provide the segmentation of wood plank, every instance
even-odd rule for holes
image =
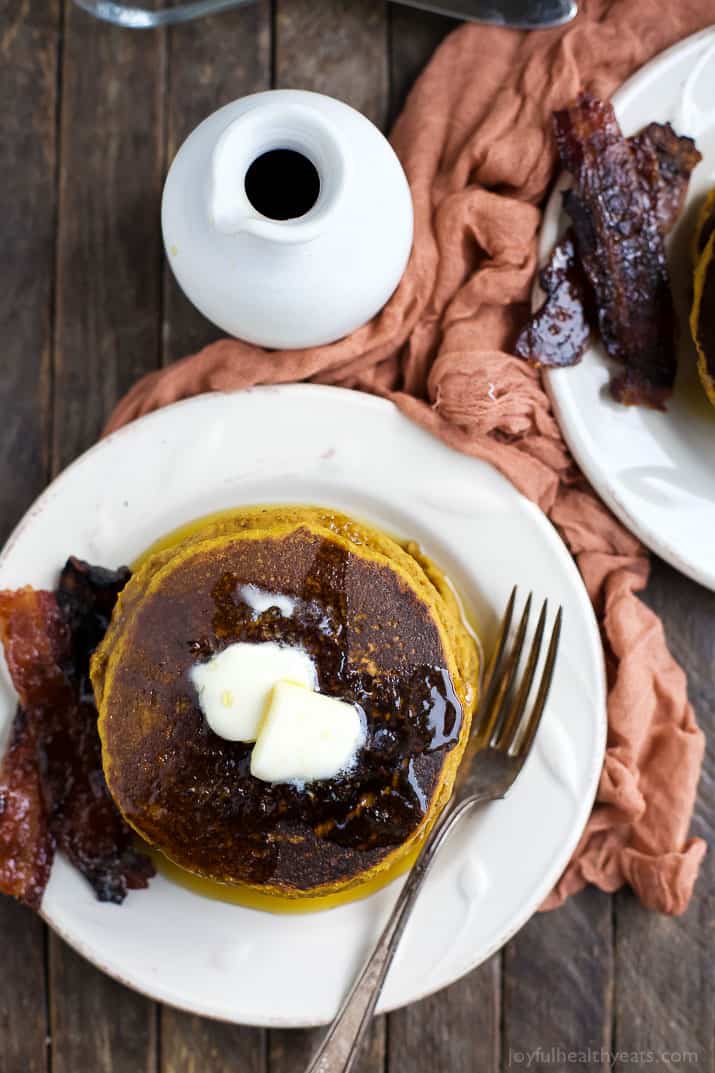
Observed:
[[[3,539],[46,482],[48,467],[49,398],[51,347],[51,310],[53,289],[56,192],[56,124],[59,15],[57,0],[36,0],[19,6],[11,0],[0,0],[0,98],[3,102],[3,133],[0,142],[0,204],[4,229],[0,249],[0,328],[4,345],[0,368],[0,410],[4,416],[0,444],[0,535]]]
[[[54,463],[60,469],[95,440],[116,400],[143,373],[157,366],[160,355],[160,242],[159,205],[164,159],[165,36],[157,31],[127,32],[96,21],[67,1],[63,70],[56,308]]]
[[[607,1071],[611,1034],[613,973],[611,898],[595,889],[586,889],[553,912],[536,914],[507,946],[504,954],[502,1059],[504,1069],[521,1065],[534,1071],[552,1071],[567,1067],[565,1056],[569,1051],[580,1052],[578,1070]]]
[[[633,896],[624,892],[616,898],[616,976],[614,1048],[621,1052],[651,1052],[654,1058],[647,1066],[656,1073],[667,1073],[685,1068],[715,1070],[715,858],[711,850],[705,859],[691,907],[681,918],[670,918],[643,912]],[[663,619],[671,650],[688,674],[690,696],[709,744],[692,831],[706,839],[712,848],[715,837],[715,697],[712,674],[715,663],[715,595],[682,576],[662,562],[656,561],[645,599]],[[633,1068],[633,1061],[618,1060],[614,1068],[620,1073]]]
[[[262,1030],[230,1025],[212,1021],[164,1007],[162,1011],[160,1055],[160,1073],[263,1073],[266,1068],[265,1043],[265,1034]]]
[[[130,33],[93,20],[66,0],[60,135],[59,206],[56,294],[53,469],[61,468],[96,439],[115,401],[142,373],[157,366],[160,355],[160,258],[159,199],[164,158],[164,95],[165,37],[160,32]],[[51,1015],[53,1034],[53,1073],[138,1073],[155,1073],[155,1004],[104,977],[53,936],[50,945]]]
[[[0,983],[0,1068],[3,1073],[45,1073],[49,1040],[46,999],[44,945],[44,925],[36,914],[8,898],[0,896],[0,940],[2,972]]]
[[[4,232],[0,248],[0,330],[4,346],[0,369],[0,411],[4,418],[0,440],[0,542],[4,539],[46,482],[49,466],[49,404],[56,184],[56,121],[59,42],[59,10],[57,0],[36,0],[20,5],[10,0],[0,0],[0,99],[3,103],[3,134],[0,140],[0,207]],[[47,1066],[47,1003],[45,977],[45,929],[40,919],[24,907],[0,896],[0,1063],[3,1073],[44,1073]]]
[[[388,1069],[397,1072],[404,1070],[417,1073],[447,1070],[451,1073],[498,1073],[499,1068],[500,972],[499,956],[495,956],[479,968],[445,990],[389,1015],[388,1040]]]
[[[271,0],[260,0],[245,9],[225,13],[171,29],[168,44],[167,133],[166,159],[170,163],[184,139],[196,125],[217,108],[241,96],[270,88],[271,76]],[[165,272],[165,314],[163,360],[167,363],[199,349],[222,334],[189,303],[166,265]]]
[[[275,59],[275,86],[312,90],[334,96],[352,105],[380,126],[384,126],[387,116],[388,94],[388,49],[386,8],[382,0],[322,0],[319,5],[310,0],[277,0]]]
[[[439,44],[450,31],[460,25],[459,21],[435,13],[414,9],[399,3],[388,3],[390,35],[390,77],[389,124],[393,122],[401,110],[411,87]]]
[[[184,139],[195,126],[218,107],[238,97],[270,88],[271,74],[271,12],[269,0],[262,0],[246,9],[211,17],[190,25],[171,28],[168,44],[167,136],[166,156],[169,163]],[[260,1029],[222,1024],[163,1007],[161,1011],[160,1073],[264,1073],[267,1034]],[[166,265],[163,346],[163,360],[167,363],[200,348],[221,333],[200,315],[186,299]]]
[[[319,5],[307,0],[277,0],[274,51],[274,85],[278,88],[296,88],[325,93],[347,102],[381,126],[385,124],[388,102],[388,30],[385,4],[379,0],[323,0]],[[303,1031],[270,1031],[268,1060],[270,1073],[294,1073],[305,1066],[321,1039],[323,1028]],[[386,1020],[379,1017],[371,1027],[370,1034],[357,1066],[358,1073],[376,1073],[384,1069],[386,1040]]]
[[[300,1073],[307,1065],[317,1048],[324,1034],[324,1027],[305,1030],[271,1030],[269,1034],[270,1045],[268,1069],[270,1073]],[[387,1018],[379,1017],[373,1021],[355,1066],[354,1073],[382,1073],[385,1061]]]
[[[55,937],[50,949],[50,982],[51,1004],[52,1073],[156,1073],[156,1038],[154,1004],[101,973]]]

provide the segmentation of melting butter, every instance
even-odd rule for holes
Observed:
[[[316,667],[309,655],[302,649],[273,642],[254,643],[236,642],[204,662],[195,664],[190,672],[202,712],[213,732],[227,740],[255,743],[251,755],[250,769],[253,776],[266,782],[303,784],[310,781],[334,778],[352,767],[366,739],[365,715],[353,704],[319,693]]]
[[[354,766],[359,749],[365,744],[366,730],[364,717],[354,704],[310,690],[287,681],[281,681],[275,685],[251,755],[251,774],[256,778],[275,783],[291,782],[300,784],[315,780],[334,778]]]
[[[273,642],[253,643],[235,642],[205,662],[195,664],[189,673],[197,692],[200,707],[211,729],[226,740],[249,742],[255,741],[273,688],[280,680],[289,680],[308,690],[317,688],[317,672],[312,659],[302,649]]]

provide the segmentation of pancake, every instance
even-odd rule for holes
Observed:
[[[691,250],[693,262],[696,266],[715,229],[715,187],[708,192],[700,207],[691,241]]]
[[[715,407],[715,229],[710,228],[708,240],[703,247],[696,265],[694,276],[693,300],[690,318],[691,333],[696,347],[698,372],[709,401]]]
[[[196,527],[189,537],[147,556],[121,594],[108,631],[92,662],[92,681],[99,709],[104,769],[109,789],[123,815],[142,837],[183,868],[211,879],[290,897],[332,893],[370,880],[411,851],[449,798],[477,698],[478,654],[453,592],[442,573],[411,543],[401,544],[377,530],[332,511],[300,506],[240,510]],[[199,705],[189,670],[235,642],[272,642],[304,648],[316,665],[320,692],[361,706],[368,733],[353,768],[337,777],[300,785],[264,782],[249,774],[251,744],[226,740],[210,730]],[[293,598],[295,611],[287,618],[274,606],[257,614],[237,593],[246,584]]]

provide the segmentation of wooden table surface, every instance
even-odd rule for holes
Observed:
[[[163,262],[159,224],[160,193],[167,164],[190,129],[217,106],[244,94],[277,85],[317,89],[348,101],[385,128],[396,113],[416,75],[453,22],[378,0],[263,0],[244,10],[163,32],[126,32],[95,22],[66,0],[0,0],[0,193],[2,238],[0,242],[0,525],[3,539],[48,480],[95,440],[114,402],[141,374],[193,350],[217,334],[181,296]],[[608,1070],[608,1051],[621,1051],[612,1068],[715,1071],[715,854],[708,855],[691,908],[678,920],[644,912],[630,894],[586,891],[554,913],[538,915],[498,954],[469,976],[433,997],[376,1021],[359,1073],[494,1073],[501,1070]],[[158,1005],[101,975],[47,930],[36,916],[6,899],[0,899],[0,1073],[300,1073],[317,1038],[313,1031],[273,1031],[215,1023]],[[693,831],[712,840],[715,805],[715,685],[715,596],[656,561],[646,600],[662,614],[671,647],[689,672],[691,697],[711,741]]]

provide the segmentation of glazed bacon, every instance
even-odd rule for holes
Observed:
[[[0,890],[38,908],[47,881],[55,847],[60,849],[89,881],[99,900],[121,903],[128,889],[144,888],[155,871],[148,858],[134,849],[134,835],[112,802],[103,775],[95,705],[89,678],[89,658],[107,627],[117,595],[129,577],[129,571],[107,571],[70,558],[64,569],[56,593],[26,589],[0,593],[0,637],[20,704],[12,732],[11,743],[0,770]]]
[[[574,186],[564,195],[564,207],[572,221],[578,256],[595,296],[600,335],[609,355],[623,365],[625,369],[611,380],[612,397],[626,404],[641,402],[660,410],[671,393],[676,373],[675,344],[675,315],[666,262],[664,243],[642,161],[622,135],[611,105],[584,96],[573,106],[554,114],[557,145],[564,168],[574,177]]]
[[[25,903],[35,910],[39,909],[54,857],[54,840],[50,834],[43,800],[35,748],[24,713],[20,709],[12,726],[9,744],[0,768],[0,891]]]
[[[653,123],[631,139],[623,138],[611,106],[584,95],[571,107],[555,114],[555,132],[563,166],[573,174],[574,186],[564,196],[564,205],[574,224],[556,247],[540,278],[547,299],[519,336],[514,352],[527,360],[550,367],[574,364],[582,357],[588,342],[588,326],[597,322],[608,353],[626,367],[624,372],[614,378],[610,387],[615,398],[626,403],[642,402],[660,409],[671,392],[675,373],[675,320],[663,241],[682,209],[692,171],[701,158],[692,139],[678,136],[669,125]]]
[[[677,135],[670,124],[649,123],[641,132],[627,140],[636,156],[639,168],[647,183],[658,225],[664,236],[671,230],[683,209],[692,172],[702,158],[692,138]]]
[[[587,310],[589,299],[588,283],[576,255],[573,232],[569,229],[555,247],[550,259],[541,271],[539,277],[540,286],[547,296],[544,303],[530,319],[516,341],[515,352],[518,356],[546,367],[570,366],[578,362],[585,351],[590,335],[590,320]]]
[[[39,719],[42,703],[64,704],[68,686],[58,665],[68,653],[69,634],[52,593],[25,588],[14,592],[0,592],[0,635],[5,651],[7,665],[21,704],[12,727],[9,745],[0,767],[0,890],[38,909],[48,880],[55,849],[55,840],[49,829],[49,820],[39,770],[36,745],[34,712]]]

